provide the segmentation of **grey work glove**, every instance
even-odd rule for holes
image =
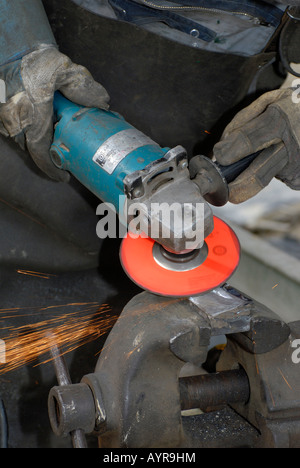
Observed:
[[[273,91],[265,94],[248,107],[241,111],[226,128],[220,142],[214,146],[214,155],[218,163],[226,166],[236,162],[251,154],[264,150],[246,170],[234,181],[229,186],[229,201],[236,204],[241,203],[254,196],[270,183],[275,176],[293,189],[300,190],[300,105],[295,98],[297,95],[294,90],[289,88]]]
[[[53,99],[55,91],[59,90],[68,99],[80,105],[108,110],[109,95],[100,83],[96,83],[86,68],[75,64],[66,56],[61,53],[54,47],[46,46],[23,57],[15,66],[14,72],[6,75],[7,88],[15,90],[6,103],[0,105],[0,133],[15,139],[23,149],[27,148],[32,158],[40,169],[51,178],[57,181],[67,181],[69,177],[67,172],[57,169],[51,161],[49,151],[53,138]]]

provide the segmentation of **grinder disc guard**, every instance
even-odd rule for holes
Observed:
[[[133,237],[129,235],[122,241],[120,257],[123,268],[131,280],[141,288],[155,294],[170,297],[181,297],[198,295],[208,292],[225,283],[235,271],[238,266],[240,258],[240,245],[238,239],[232,229],[224,222],[218,218],[214,217],[214,231],[205,239],[205,243],[199,254],[200,262],[197,266],[197,259],[187,263],[187,268],[190,264],[190,269],[181,268],[174,270],[168,266],[168,261],[162,263],[157,255],[158,244],[148,237]],[[201,253],[202,249],[206,250],[205,254]]]

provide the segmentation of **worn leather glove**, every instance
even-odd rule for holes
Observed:
[[[38,167],[51,178],[57,181],[66,181],[69,177],[67,172],[57,169],[51,161],[49,151],[53,137],[53,99],[55,91],[60,90],[65,97],[78,104],[90,107],[96,107],[108,110],[109,95],[100,83],[96,83],[86,68],[74,64],[69,58],[58,51],[55,47],[45,46],[25,56],[2,71],[4,75],[8,94],[6,103],[0,105],[0,132],[15,139],[23,149],[27,148]]]
[[[300,107],[299,100],[295,99],[297,95],[293,88],[272,91],[263,95],[251,105],[240,112],[227,127],[220,142],[214,146],[214,156],[221,165],[229,165],[240,160],[249,155],[263,150],[251,165],[234,181],[229,186],[229,200],[236,204],[243,202],[254,196],[270,183],[275,176],[293,189],[300,190]]]

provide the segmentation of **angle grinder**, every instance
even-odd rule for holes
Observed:
[[[128,236],[122,243],[120,256],[123,267],[127,274],[138,286],[153,293],[165,296],[180,297],[198,295],[205,293],[225,283],[238,268],[240,257],[240,244],[233,230],[223,221],[217,217],[213,217],[214,227],[212,231],[205,239],[202,246],[188,251],[176,252],[168,250],[163,244],[159,244],[152,239],[143,237],[135,238]],[[215,206],[223,206],[228,202],[229,196],[228,184],[233,181],[256,159],[261,152],[257,152],[229,166],[223,166],[204,156],[196,156],[189,162],[189,170],[191,179],[198,187],[201,194],[207,202]]]
[[[172,149],[163,148],[131,125],[120,115],[114,112],[80,106],[68,100],[57,91],[54,98],[55,132],[50,154],[55,166],[69,172],[102,201],[114,207],[121,221],[127,225],[128,232],[121,244],[120,257],[124,270],[131,279],[142,288],[156,294],[173,297],[198,295],[213,289],[226,282],[237,268],[240,257],[240,246],[236,235],[226,223],[213,216],[210,204],[221,206],[228,202],[228,183],[240,174],[255,158],[257,154],[229,167],[223,168],[202,155],[192,159],[189,164],[185,149],[180,146]],[[175,206],[174,211],[167,216],[162,216],[162,211],[153,209],[162,205],[166,207]],[[138,216],[139,224],[133,236],[130,227]],[[187,208],[191,213],[182,222],[178,222]]]

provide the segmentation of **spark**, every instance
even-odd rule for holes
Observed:
[[[276,405],[275,400],[270,387],[268,380],[265,381],[265,382],[268,388],[270,397],[272,401],[273,407],[277,406]]]
[[[272,288],[273,290],[279,286],[279,282],[278,284],[275,284]]]
[[[292,390],[292,388],[284,375],[280,368],[279,367],[277,368],[282,378],[289,388]]]
[[[0,199],[0,203],[7,205],[10,208],[16,211],[22,215],[26,217],[37,224],[43,227],[44,228],[46,228],[46,226],[42,223],[36,219],[31,216],[27,213],[18,208],[5,200],[1,198]]]
[[[255,362],[256,371],[258,375],[260,374],[259,369],[258,363],[257,360],[256,354],[254,354]]]
[[[5,360],[0,365],[0,376],[29,364],[36,366],[47,363],[53,359],[50,355],[52,343],[50,337],[55,336],[56,344],[60,349],[62,355],[70,352],[99,338],[109,332],[118,317],[111,314],[111,308],[106,304],[101,305],[96,302],[89,303],[73,303],[55,306],[27,308],[0,309],[0,328],[1,342],[5,344]],[[30,318],[30,323],[16,326],[16,321],[23,317]],[[40,321],[41,311],[48,314]],[[8,318],[12,319],[9,324],[5,323]]]
[[[38,272],[27,270],[17,270],[17,273],[25,275],[32,276],[44,279],[50,279],[50,277],[57,276],[52,274],[46,273]]]

